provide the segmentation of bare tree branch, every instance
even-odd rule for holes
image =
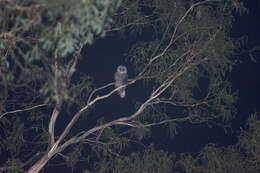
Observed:
[[[65,148],[65,146],[67,146],[72,143],[77,142],[81,139],[83,139],[90,134],[98,130],[117,124],[124,124],[125,122],[134,118],[141,114],[145,108],[149,105],[149,103],[163,93],[173,82],[175,80],[190,68],[203,62],[209,59],[205,58],[196,63],[192,63],[188,66],[184,64],[178,73],[172,75],[165,80],[151,95],[139,108],[136,112],[128,117],[120,118],[116,120],[96,127],[86,132],[82,135],[76,139],[74,137],[69,140],[62,145],[61,148]],[[54,146],[56,149],[59,144],[64,138],[70,130],[73,125],[79,117],[82,112],[87,109],[96,102],[100,100],[104,99],[108,97],[121,88],[132,84],[139,80],[142,75],[147,68],[143,68],[145,69],[139,73],[136,78],[129,82],[127,84],[117,88],[105,95],[97,97],[92,101],[90,103],[88,100],[88,104],[79,111],[79,112],[75,114],[70,122],[65,129],[56,142]],[[198,3],[191,6],[177,24],[171,38],[169,43],[163,51],[158,55],[153,58],[151,58],[147,66],[147,67],[151,65],[153,61],[163,56],[169,48],[173,43],[175,34],[179,25],[193,8],[202,3]],[[102,89],[110,85],[111,84],[108,84],[104,86],[96,90],[98,90]],[[91,96],[93,95],[92,93]]]
[[[162,102],[175,104],[173,102],[160,100],[159,98],[163,92],[164,92],[181,76],[186,72],[196,66],[210,59],[207,57],[201,57],[196,60],[196,59],[207,46],[206,45],[202,46],[199,51],[194,51],[195,47],[192,47],[173,62],[172,67],[181,59],[185,60],[183,64],[167,77],[151,94],[149,98],[140,105],[136,112],[126,117],[123,117],[92,128],[80,135],[71,137],[71,138],[63,142],[64,139],[68,134],[73,126],[84,111],[87,110],[98,101],[105,99],[109,97],[117,91],[124,87],[134,84],[138,80],[142,79],[144,74],[147,70],[155,61],[164,56],[169,49],[181,36],[176,37],[177,31],[180,25],[191,11],[193,10],[193,8],[204,3],[217,1],[219,0],[204,0],[206,1],[199,2],[192,5],[186,12],[178,21],[175,26],[172,34],[170,40],[165,48],[161,52],[156,55],[152,55],[147,64],[137,76],[126,84],[119,87],[101,96],[98,96],[92,99],[94,94],[99,91],[113,85],[113,83],[110,83],[94,90],[93,90],[88,99],[87,104],[78,111],[72,118],[56,141],[52,138],[51,146],[43,157],[31,168],[30,167],[29,173],[38,172],[48,161],[51,158],[56,154],[63,151],[66,148],[72,144],[77,143],[81,141],[88,141],[87,137],[92,134],[96,133],[100,131],[96,138],[95,142],[100,142],[99,139],[104,129],[115,125],[121,125],[133,127],[147,127],[171,122],[176,121],[194,121],[195,118],[199,121],[205,121],[199,119],[201,117],[191,114],[186,117],[164,120],[155,123],[143,124],[133,120],[138,116],[149,106],[156,104],[162,103]],[[58,109],[54,109],[53,115],[51,116],[55,117],[55,110],[58,114]],[[51,125],[51,135],[54,135],[53,128]],[[210,41],[215,38],[213,36],[208,40]],[[154,52],[154,54],[158,51],[158,47]],[[197,105],[188,105],[191,106],[199,106],[198,102]],[[201,104],[206,104],[206,102],[201,102]],[[167,27],[165,32],[169,31]],[[196,46],[195,44],[192,46]]]
[[[13,110],[14,111],[5,112],[4,114],[0,115],[0,119],[4,117],[4,116],[8,114],[12,114],[26,111],[32,110],[40,107],[46,106],[49,104],[41,104],[39,105],[38,105],[31,107],[23,109]]]

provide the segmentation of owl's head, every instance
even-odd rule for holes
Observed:
[[[126,66],[120,65],[119,67],[118,65],[117,72],[118,72],[122,74],[126,74],[127,73],[127,69]]]

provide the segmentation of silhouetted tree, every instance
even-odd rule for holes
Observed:
[[[33,0],[0,0],[1,28],[0,40],[1,66],[0,73],[1,101],[0,117],[1,139],[0,151],[2,155],[9,155],[4,161],[6,166],[0,169],[15,172],[26,170],[30,173],[38,172],[55,156],[62,156],[69,167],[73,167],[83,158],[93,161],[101,157],[107,157],[111,154],[118,153],[131,144],[132,140],[142,140],[144,136],[148,134],[152,126],[165,124],[172,135],[176,132],[176,122],[204,123],[223,125],[234,116],[235,109],[234,104],[237,98],[236,93],[232,93],[231,86],[227,76],[238,58],[233,56],[238,47],[229,34],[233,19],[233,13],[246,11],[242,4],[234,0],[206,0],[202,1],[164,0],[138,0],[134,1],[124,0],[77,0],[73,1],[59,0],[54,1],[48,0],[37,1]],[[77,65],[81,59],[81,53],[84,46],[94,44],[95,40],[108,34],[115,36],[130,37],[135,40],[126,56],[135,69],[135,75],[129,80],[127,84],[112,90],[113,82],[96,88],[93,84],[94,79],[84,73],[74,81],[71,80],[77,69]],[[149,95],[136,103],[134,113],[125,112],[125,116],[110,121],[92,114],[97,103],[108,98],[123,87],[135,87],[137,81],[143,81],[143,86],[148,88]],[[92,122],[81,128],[75,123],[80,119],[88,118],[91,114]],[[138,37],[144,35],[146,39],[138,42]],[[84,149],[87,145],[90,149],[84,155]],[[151,171],[154,167],[147,167],[147,172]]]

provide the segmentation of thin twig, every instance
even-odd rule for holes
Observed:
[[[6,112],[0,116],[0,119],[4,117],[3,116],[7,115],[8,114],[12,114],[22,112],[27,111],[38,108],[39,107],[47,106],[49,104],[41,104],[39,105],[38,105],[28,108],[15,110],[13,111]]]

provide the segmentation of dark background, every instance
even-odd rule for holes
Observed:
[[[243,128],[249,115],[256,111],[260,111],[260,106],[259,102],[260,94],[260,81],[258,76],[260,73],[260,63],[251,62],[247,51],[255,46],[260,45],[260,2],[249,0],[244,2],[246,7],[249,7],[249,13],[241,16],[237,16],[231,32],[232,37],[237,38],[243,36],[248,36],[248,43],[244,47],[246,51],[242,54],[237,55],[241,62],[238,66],[235,67],[230,75],[234,91],[238,89],[240,98],[237,104],[238,111],[236,117],[233,121],[232,129],[225,133],[223,129],[219,127],[208,128],[206,125],[195,125],[183,123],[179,125],[178,133],[172,141],[168,138],[160,128],[154,128],[153,138],[151,142],[155,142],[155,148],[165,149],[171,152],[187,152],[196,153],[208,143],[215,143],[220,146],[224,146],[236,143],[240,129]],[[93,77],[96,86],[102,86],[112,81],[113,79],[113,75],[118,65],[123,64],[128,67],[129,78],[134,77],[133,69],[125,54],[130,48],[131,44],[137,40],[121,40],[118,38],[107,36],[106,38],[98,40],[91,46],[84,49],[83,53],[84,59],[80,65],[78,70],[87,74]],[[134,100],[143,101],[149,94],[150,89],[149,86],[145,88],[139,82],[134,85],[127,88],[127,96],[123,99],[115,95],[97,104],[95,111],[90,114],[92,114],[99,117],[104,116],[106,120],[109,120],[124,116],[129,115],[135,111],[134,106]],[[140,40],[147,40],[148,34],[143,37],[137,38]]]
[[[202,148],[209,143],[213,143],[219,146],[225,146],[235,144],[241,129],[245,127],[246,122],[250,114],[260,110],[260,102],[258,98],[260,98],[260,82],[259,78],[260,70],[260,55],[255,58],[259,61],[256,63],[251,61],[247,52],[255,46],[260,45],[260,0],[244,0],[245,6],[249,8],[249,13],[241,16],[237,15],[231,33],[232,37],[237,38],[244,36],[248,36],[248,42],[244,46],[245,52],[236,56],[242,62],[235,67],[229,77],[233,85],[233,91],[238,90],[240,99],[237,104],[238,111],[235,118],[232,122],[232,130],[228,130],[226,134],[222,128],[215,126],[208,128],[208,126],[201,124],[196,125],[188,123],[184,123],[178,124],[177,130],[178,134],[171,141],[164,131],[166,130],[160,127],[153,128],[152,140],[144,142],[146,144],[155,143],[155,148],[178,153],[189,152],[196,156]],[[123,64],[127,66],[128,70],[129,78],[133,78],[135,75],[131,64],[125,55],[130,49],[132,44],[139,40],[149,40],[149,33],[137,39],[128,38],[124,40],[116,37],[107,36],[103,39],[99,39],[91,46],[85,47],[82,53],[83,59],[77,67],[77,72],[73,78],[76,80],[78,79],[77,74],[81,73],[85,73],[93,77],[95,86],[99,87],[104,85],[113,81],[113,75],[118,65]],[[97,117],[103,117],[107,120],[112,120],[121,117],[129,115],[135,111],[135,101],[143,101],[148,97],[151,90],[149,86],[143,86],[142,82],[138,82],[127,88],[126,96],[123,100],[115,94],[108,98],[97,103],[86,120],[79,122],[80,127],[83,127],[86,131],[86,127],[90,128],[94,126]],[[62,158],[58,157],[51,162],[47,170],[68,172],[72,172],[70,169],[64,170],[64,165],[55,165],[55,163],[65,162]],[[104,91],[96,94],[100,95],[112,90],[112,87]],[[63,127],[70,119],[57,122],[62,122]],[[134,147],[134,149],[143,149],[142,145]],[[85,167],[84,164],[79,167]]]

